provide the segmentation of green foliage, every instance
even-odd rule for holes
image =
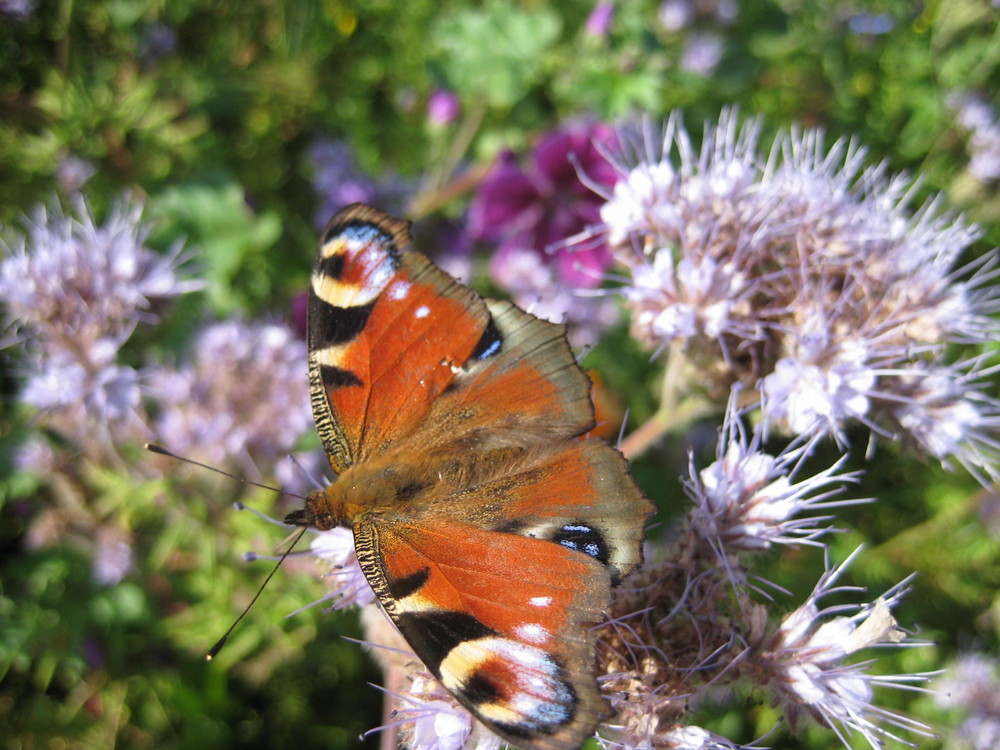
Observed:
[[[523,10],[511,5],[493,2],[482,8],[465,8],[441,17],[432,30],[436,56],[444,82],[466,101],[480,99],[489,107],[506,110],[519,101],[541,78],[544,72],[547,53],[558,38],[561,28],[561,19],[554,9],[542,8]]]
[[[165,190],[152,202],[150,217],[165,230],[158,236],[161,241],[171,244],[178,242],[189,248],[198,248],[198,261],[203,267],[199,275],[208,282],[207,290],[212,311],[220,316],[247,310],[258,310],[273,297],[273,279],[279,277],[275,255],[270,252],[282,233],[281,223],[276,211],[254,213],[246,203],[244,189],[233,180],[221,177],[187,182]]]

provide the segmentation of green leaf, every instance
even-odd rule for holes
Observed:
[[[271,212],[255,213],[246,203],[244,189],[224,176],[185,184],[168,190],[151,201],[150,216],[162,223],[162,233],[159,238],[168,241],[183,240],[187,248],[197,248],[196,263],[204,268],[204,275],[209,283],[209,301],[217,314],[222,315],[241,309],[255,308],[268,298],[271,288],[264,257],[280,236],[282,226],[278,214]]]
[[[542,75],[544,54],[555,42],[561,33],[562,21],[554,11],[544,8],[527,11],[494,2],[484,8],[460,10],[442,18],[432,31],[432,40],[442,72],[449,85],[466,98],[481,101],[498,108],[507,108],[518,102]]]

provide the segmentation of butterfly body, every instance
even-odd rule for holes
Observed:
[[[314,412],[320,436],[338,480],[307,498],[306,507],[289,515],[286,522],[323,528],[352,527],[359,562],[380,603],[425,665],[459,701],[502,738],[528,750],[571,750],[582,743],[608,711],[596,685],[594,626],[602,620],[610,600],[610,587],[640,563],[643,525],[653,509],[632,481],[622,455],[597,438],[581,437],[594,426],[588,383],[566,342],[563,327],[541,321],[507,302],[485,300],[416,253],[407,250],[407,225],[366,206],[354,205],[338,213],[327,227],[313,272],[309,311],[310,374]]]

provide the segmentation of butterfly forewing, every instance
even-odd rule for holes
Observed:
[[[412,429],[454,377],[457,364],[465,363],[481,339],[489,317],[482,299],[416,253],[401,251],[408,239],[406,224],[357,203],[339,212],[329,224],[313,270],[308,313],[309,364],[314,417],[326,452],[338,473],[367,456],[388,451],[395,437]]]
[[[590,382],[578,365],[566,340],[565,327],[540,320],[507,302],[484,300],[491,316],[487,327],[493,344],[484,353],[470,359],[419,425],[414,441],[426,446],[450,442],[482,449],[508,445],[537,445],[581,435],[594,427],[594,412],[589,396]]]

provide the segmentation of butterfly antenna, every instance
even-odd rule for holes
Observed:
[[[249,603],[240,614],[226,632],[209,651],[206,656],[206,660],[211,661],[221,650],[236,627],[260,597],[264,589],[268,584],[281,565],[289,555],[308,529],[309,528],[304,526],[294,539],[286,551],[282,554]]]
[[[151,443],[146,443],[144,447],[151,452],[162,455],[212,471],[243,483],[300,499],[305,500],[303,496],[265,484],[251,480],[190,458],[178,455],[157,444]]]

